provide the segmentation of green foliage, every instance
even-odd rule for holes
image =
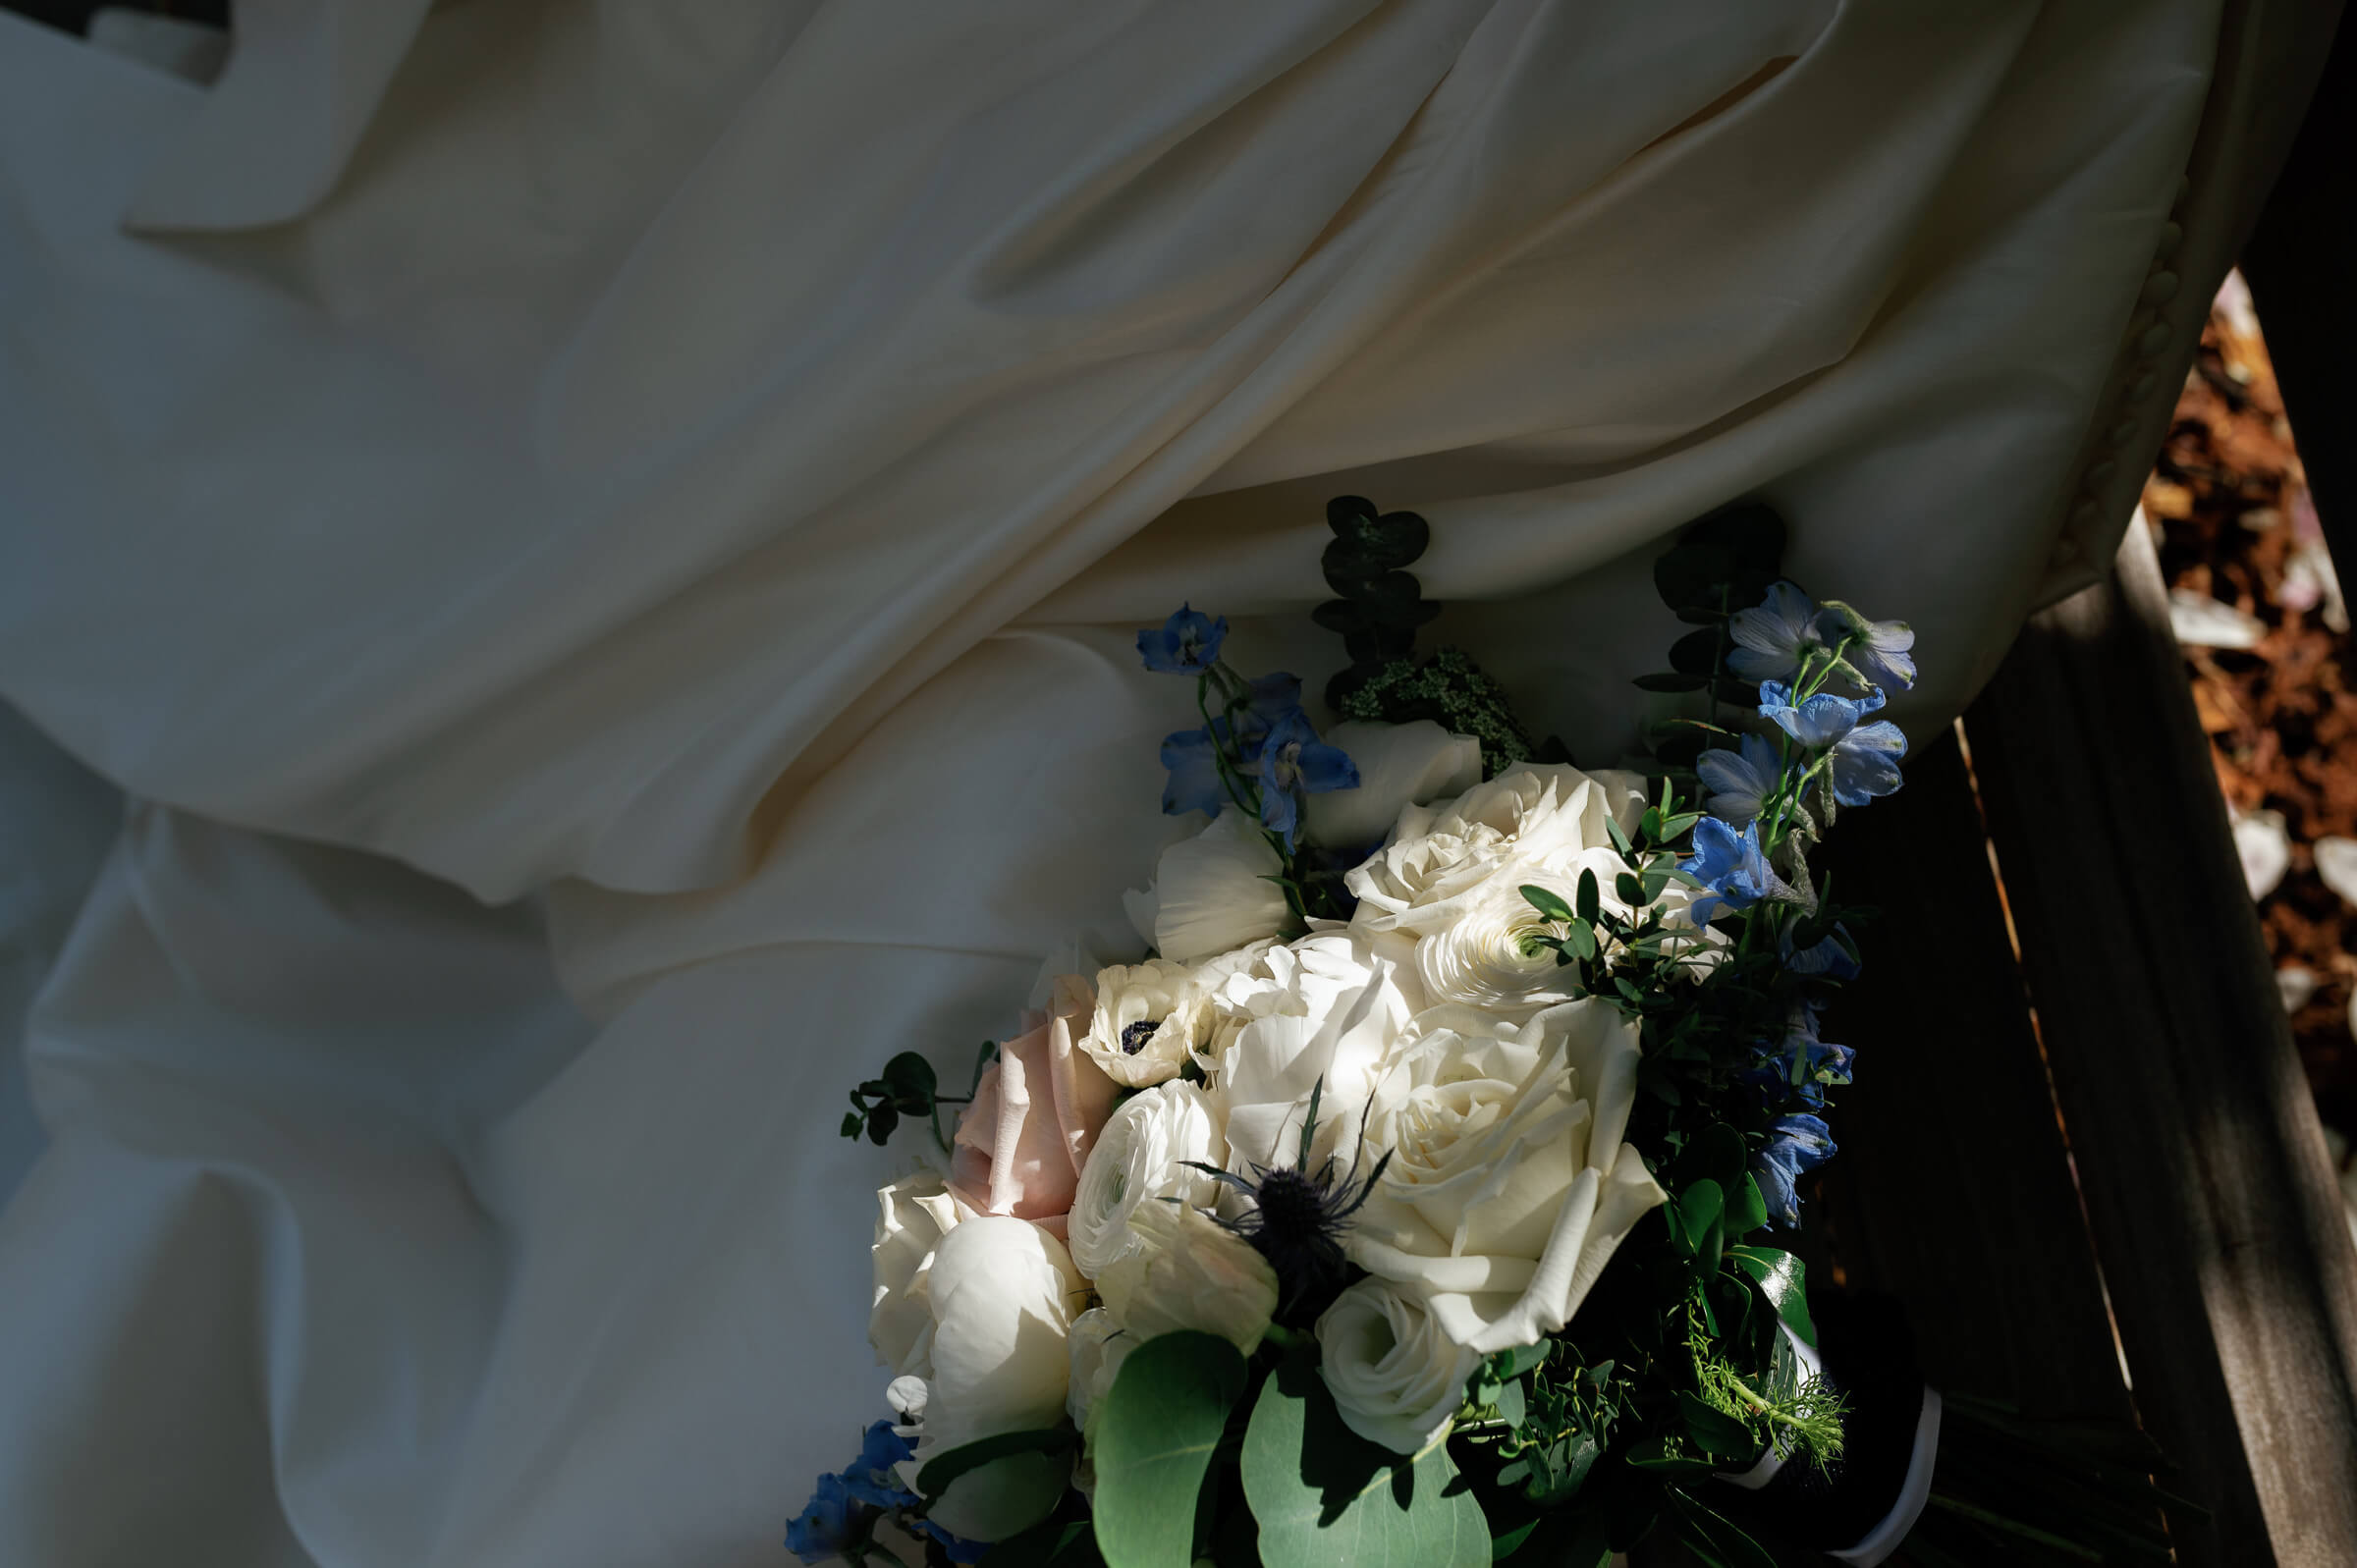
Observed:
[[[1404,568],[1421,557],[1429,541],[1429,526],[1419,514],[1403,512],[1379,514],[1373,503],[1362,497],[1344,496],[1329,501],[1325,514],[1334,537],[1323,554],[1322,565],[1328,584],[1339,597],[1318,606],[1312,617],[1320,626],[1343,636],[1351,664],[1328,685],[1329,706],[1343,712],[1346,698],[1389,663],[1405,659],[1413,649],[1415,629],[1438,615],[1441,605],[1423,599],[1417,579]]]
[[[1096,1542],[1109,1568],[1188,1568],[1194,1557],[1195,1521],[1205,1476],[1233,1409],[1246,1389],[1246,1364],[1233,1345],[1216,1335],[1189,1331],[1160,1335],[1137,1346],[1124,1362],[1100,1413],[1092,1418]]]
[[[941,1106],[969,1104],[987,1065],[997,1055],[997,1042],[985,1041],[979,1048],[968,1092],[964,1097],[940,1096],[934,1067],[924,1056],[907,1051],[891,1057],[879,1077],[863,1083],[849,1093],[852,1109],[844,1116],[840,1129],[842,1137],[856,1139],[863,1134],[879,1147],[888,1141],[904,1117],[923,1119],[929,1123],[937,1146],[946,1154],[950,1143],[938,1117]]]
[[[997,1433],[934,1454],[919,1471],[916,1488],[927,1501],[937,1499],[958,1479],[980,1467],[1013,1456],[1030,1454],[1063,1454],[1073,1450],[1080,1441],[1076,1431],[1068,1420],[1054,1427]]]
[[[1442,1443],[1413,1458],[1395,1454],[1354,1434],[1342,1421],[1315,1366],[1306,1356],[1284,1359],[1264,1384],[1252,1411],[1241,1450],[1242,1487],[1259,1527],[1259,1549],[1264,1568],[1485,1568],[1492,1559],[1491,1532],[1484,1512]]]
[[[1503,688],[1459,650],[1446,648],[1423,662],[1401,656],[1362,673],[1344,672],[1344,676],[1355,676],[1348,690],[1332,704],[1343,718],[1398,724],[1429,719],[1455,733],[1474,735],[1482,742],[1485,777],[1495,777],[1503,768],[1537,755],[1531,741],[1514,716]]]
[[[1764,1299],[1802,1341],[1813,1348],[1817,1345],[1816,1329],[1807,1303],[1802,1261],[1788,1252],[1768,1248],[1739,1246],[1728,1249],[1730,1260],[1754,1281]]]

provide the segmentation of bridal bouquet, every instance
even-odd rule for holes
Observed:
[[[1757,506],[1704,519],[1658,566],[1657,584],[1691,631],[1672,648],[1647,769],[1583,769],[1527,735],[1495,683],[1458,653],[1413,657],[1414,629],[1435,612],[1406,568],[1425,548],[1424,521],[1348,497],[1332,505],[1323,624],[1342,633],[1352,662],[1325,693],[1340,722],[1316,729],[1291,675],[1244,676],[1226,662],[1227,623],[1186,607],[1137,638],[1145,665],[1193,689],[1191,722],[1164,740],[1165,812],[1203,818],[1129,906],[1150,952],[1046,982],[1019,1033],[984,1048],[964,1097],[946,1096],[927,1057],[906,1052],[853,1091],[843,1131],[882,1143],[904,1123],[929,1128],[941,1159],[879,1192],[871,1331],[891,1411],[790,1529],[803,1560],[979,1562],[998,1568],[1307,1568],[1311,1563],[1463,1568],[1508,1559],[1591,1568],[1660,1526],[1708,1563],[1880,1562],[1904,1537],[1921,1562],[1983,1561],[1982,1542],[2089,1561],[2056,1528],[2099,1518],[2120,1542],[2153,1534],[2134,1488],[2032,1508],[1977,1505],[1949,1487],[1921,1531],[1944,1404],[1922,1385],[1901,1326],[1803,1289],[1803,1267],[1776,1238],[1799,1218],[1798,1178],[1834,1155],[1828,1096],[1850,1079],[1852,1052],[1819,1034],[1827,997],[1859,969],[1855,925],[1808,865],[1838,814],[1899,788],[1903,735],[1875,713],[1914,676],[1910,633],[1781,580],[1782,524]],[[1949,1402],[1950,1459],[2030,1439],[1999,1410]]]

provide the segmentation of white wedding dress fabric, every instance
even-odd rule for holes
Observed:
[[[1192,694],[1137,668],[1132,634],[1185,601],[1232,617],[1234,659],[1322,680],[1341,649],[1311,625],[1327,497],[1359,492],[1433,519],[1425,591],[1453,606],[1432,635],[1469,648],[1585,760],[1616,761],[1639,713],[1627,684],[1677,629],[1648,589],[1648,560],[1685,519],[1752,493],[1785,512],[1802,581],[1919,627],[1926,682],[1899,714],[1920,736],[1959,708],[2042,590],[2064,496],[2202,112],[2217,8],[2128,0],[1592,1],[1003,0],[969,8],[738,0],[272,0],[240,7],[225,69],[209,84],[0,17],[0,1564],[341,1568],[778,1564],[783,1523],[884,1407],[864,1337],[871,1191],[913,1158],[839,1138],[846,1089],[908,1048],[960,1074],[1059,948],[1134,949],[1119,901],[1180,826],[1159,817],[1157,746]]]

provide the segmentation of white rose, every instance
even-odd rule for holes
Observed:
[[[1248,998],[1268,985],[1267,954],[1278,946],[1273,939],[1263,939],[1206,960],[1195,967],[1195,977],[1206,998],[1206,1026],[1201,1043],[1194,1049],[1193,1059],[1208,1079],[1218,1077],[1227,1053],[1243,1027],[1253,1019]],[[1233,988],[1242,985],[1244,1000],[1230,996]]]
[[[1281,872],[1283,865],[1255,824],[1234,809],[1224,810],[1200,835],[1166,849],[1159,860],[1155,885],[1144,894],[1131,893],[1126,900],[1132,922],[1148,933],[1162,958],[1189,964],[1281,933],[1292,918],[1282,889],[1266,879]]]
[[[1483,1361],[1482,1353],[1454,1344],[1433,1320],[1420,1290],[1368,1278],[1345,1289],[1319,1319],[1314,1328],[1322,1350],[1321,1372],[1344,1424],[1360,1436],[1399,1453],[1417,1454],[1445,1437],[1462,1402],[1466,1381]]]
[[[1477,737],[1451,733],[1430,720],[1397,725],[1351,721],[1335,725],[1324,733],[1324,741],[1344,751],[1357,767],[1360,783],[1356,788],[1320,792],[1307,797],[1304,824],[1310,841],[1337,848],[1364,848],[1382,841],[1406,807],[1463,793],[1481,782],[1482,754]]]
[[[1226,1166],[1293,1164],[1313,1091],[1320,1093],[1312,1165],[1350,1142],[1373,1079],[1399,1032],[1424,1003],[1408,942],[1398,937],[1338,929],[1266,953],[1258,974],[1234,976],[1223,991],[1225,1000],[1252,1017],[1224,1054],[1218,1092],[1231,1157]]]
[[[1207,1041],[1211,1021],[1210,1000],[1191,969],[1180,963],[1151,958],[1137,965],[1117,965],[1100,970],[1095,982],[1095,1002],[1088,1031],[1078,1044],[1108,1076],[1124,1087],[1141,1088],[1175,1078],[1193,1052]]]
[[[869,1337],[881,1364],[902,1375],[931,1376],[934,1317],[930,1295],[930,1271],[940,1240],[960,1218],[960,1211],[939,1176],[922,1171],[880,1189],[871,1255],[874,1281]]]
[[[1143,1245],[1130,1232],[1130,1218],[1143,1206],[1172,1196],[1189,1204],[1212,1202],[1217,1184],[1205,1173],[1188,1168],[1182,1162],[1219,1162],[1222,1151],[1216,1108],[1208,1096],[1194,1084],[1172,1081],[1144,1091],[1120,1106],[1097,1138],[1079,1181],[1067,1228],[1070,1253],[1081,1272],[1093,1278],[1119,1258]]]
[[[1544,860],[1560,852],[1609,847],[1606,819],[1617,819],[1624,830],[1634,827],[1645,806],[1643,779],[1633,773],[1606,772],[1591,776],[1567,765],[1517,764],[1452,801],[1402,810],[1390,844],[1345,876],[1345,884],[1361,901],[1354,923],[1371,930],[1401,929],[1424,933],[1452,924],[1457,910],[1452,901],[1475,891],[1508,860]]]
[[[997,1433],[1055,1426],[1065,1413],[1070,1363],[1067,1332],[1087,1291],[1062,1243],[1033,1222],[1007,1217],[983,1215],[965,1218],[939,1238],[929,1271],[929,1299],[934,1320],[931,1360],[914,1461],[918,1469],[937,1453]],[[950,1486],[929,1516],[944,1528],[968,1540],[998,1541],[1050,1513],[1069,1483],[1070,1455],[1010,1455],[967,1473]]]
[[[1623,1135],[1633,1102],[1639,1054],[1636,1025],[1604,1000],[1589,999],[1547,1009],[1519,1026],[1470,1007],[1441,1005],[1415,1019],[1372,1091],[1365,1127],[1368,1149],[1391,1151],[1390,1164],[1344,1243],[1350,1258],[1378,1277],[1422,1288],[1433,1320],[1453,1342],[1484,1354],[1526,1344],[1564,1326],[1622,1238],[1665,1195]]]
[[[1247,1356],[1257,1349],[1279,1301],[1279,1284],[1273,1269],[1256,1250],[1204,1214],[1183,1206],[1158,1202],[1144,1206],[1131,1219],[1131,1229],[1143,1243],[1141,1250],[1115,1261],[1096,1281],[1111,1318],[1142,1341],[1168,1333],[1191,1329],[1226,1337]]]
[[[1128,1353],[1140,1342],[1138,1336],[1122,1326],[1106,1309],[1096,1306],[1080,1314],[1073,1322],[1069,1338],[1070,1357],[1069,1382],[1066,1410],[1076,1428],[1087,1433],[1090,1416],[1108,1392]]]

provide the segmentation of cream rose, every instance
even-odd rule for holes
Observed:
[[[1346,876],[1345,884],[1361,902],[1354,923],[1367,930],[1406,930],[1421,934],[1451,925],[1459,911],[1455,901],[1477,891],[1509,861],[1543,862],[1559,854],[1610,846],[1607,818],[1632,829],[1645,807],[1643,781],[1638,775],[1614,771],[1590,776],[1568,765],[1516,764],[1453,800],[1402,810],[1388,845]]]
[[[1415,1454],[1444,1438],[1462,1403],[1467,1379],[1482,1363],[1482,1353],[1454,1343],[1434,1322],[1420,1288],[1367,1278],[1345,1289],[1320,1318],[1314,1328],[1322,1351],[1321,1372],[1344,1424],[1362,1437],[1399,1453]]]
[[[1140,964],[1112,966],[1099,971],[1095,984],[1095,1004],[1087,1032],[1078,1045],[1108,1077],[1124,1087],[1141,1088],[1176,1078],[1190,1055],[1207,1041],[1213,1021],[1210,1000],[1192,969],[1180,963],[1151,958]]]
[[[1113,1321],[1142,1341],[1168,1333],[1194,1329],[1227,1338],[1247,1356],[1259,1346],[1278,1304],[1279,1286],[1273,1268],[1251,1246],[1197,1210],[1157,1201],[1140,1208],[1130,1224],[1142,1247],[1110,1265],[1095,1284]]]
[[[999,1433],[1054,1426],[1065,1414],[1070,1375],[1069,1328],[1087,1292],[1063,1244],[1037,1224],[1008,1217],[980,1216],[960,1221],[941,1237],[934,1250],[927,1289],[934,1325],[913,1467],[950,1448]],[[1068,1487],[1070,1456],[1030,1453],[1004,1457],[956,1480],[931,1511],[930,1518],[956,1535],[977,1541],[1001,1541],[1047,1516]]]
[[[1347,753],[1359,772],[1357,787],[1312,794],[1306,798],[1304,817],[1305,834],[1312,842],[1341,849],[1366,848],[1382,841],[1407,807],[1463,793],[1481,782],[1482,756],[1478,738],[1450,732],[1429,719],[1398,725],[1352,721],[1336,724],[1324,732],[1324,740]]]
[[[1348,1255],[1373,1275],[1422,1290],[1432,1319],[1453,1342],[1483,1354],[1532,1342],[1564,1326],[1622,1238],[1665,1196],[1623,1135],[1634,1097],[1639,1053],[1636,1026],[1600,999],[1555,1005],[1520,1025],[1471,1007],[1446,1003],[1416,1017],[1390,1056],[1368,1099],[1366,1144],[1393,1155],[1382,1180],[1345,1240]]]
[[[1072,1042],[1072,1023],[1087,1002],[1085,989],[1059,986],[1058,1011],[1043,1024],[1001,1046],[998,1056],[982,1073],[973,1098],[957,1123],[949,1184],[953,1195],[974,1212],[1039,1221],[1060,1236],[1088,1154],[1113,1106],[1119,1088]]]
[[[871,1257],[874,1286],[868,1336],[881,1364],[902,1375],[929,1376],[934,1321],[930,1292],[930,1271],[939,1242],[961,1217],[940,1177],[922,1171],[880,1189]]]
[[[1281,933],[1292,918],[1282,889],[1266,879],[1282,871],[1282,863],[1255,824],[1233,809],[1224,811],[1200,834],[1162,852],[1152,889],[1126,897],[1128,916],[1164,958],[1179,963],[1193,963]]]
[[[1234,976],[1222,991],[1223,1003],[1250,1018],[1224,1054],[1216,1097],[1224,1112],[1231,1170],[1246,1164],[1292,1164],[1313,1091],[1320,1094],[1313,1162],[1348,1145],[1376,1072],[1406,1022],[1425,1004],[1408,942],[1396,936],[1338,929],[1269,951],[1253,973]]]
[[[1112,1262],[1143,1245],[1131,1232],[1130,1220],[1141,1207],[1174,1196],[1188,1204],[1211,1202],[1217,1186],[1208,1174],[1189,1168],[1183,1162],[1219,1162],[1223,1149],[1216,1108],[1209,1097],[1194,1084],[1172,1081],[1144,1091],[1119,1106],[1097,1140],[1082,1174],[1069,1220],[1068,1239],[1074,1262],[1085,1275],[1096,1278]]]

